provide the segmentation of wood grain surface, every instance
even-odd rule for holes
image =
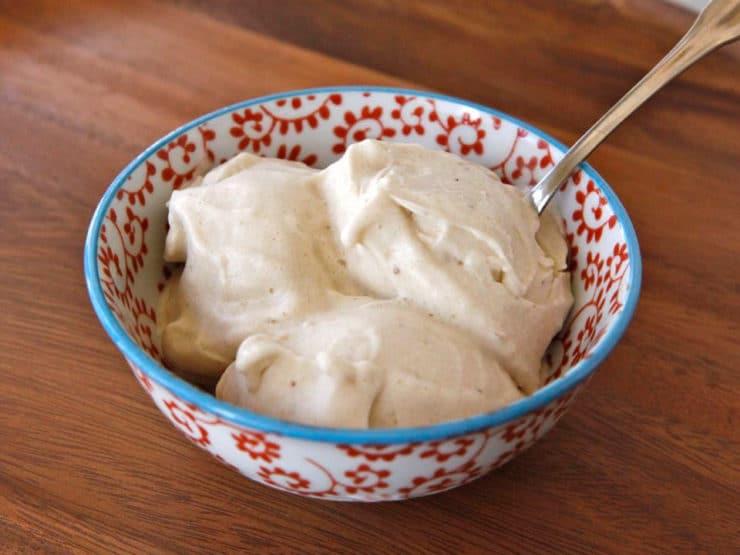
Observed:
[[[644,258],[643,294],[632,327],[564,419],[546,439],[502,469],[466,487],[432,497],[392,504],[336,504],[279,493],[243,478],[184,441],[151,404],[93,314],[84,287],[82,252],[86,227],[98,199],[119,170],[150,143],[178,125],[225,104],[280,90],[332,84],[388,84],[438,90],[502,109],[570,142],[666,52],[689,24],[691,16],[655,0],[528,2],[440,0],[421,2],[349,0],[99,2],[94,0],[0,1],[0,488],[0,553],[677,553],[740,553],[740,183],[740,64],[736,49],[715,53],[656,97],[594,154],[591,161],[618,193],[635,223]]]

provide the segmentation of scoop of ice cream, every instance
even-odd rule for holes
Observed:
[[[503,407],[522,396],[513,381],[485,351],[465,333],[433,318],[403,301],[377,301],[370,299],[356,298],[332,310],[279,326],[270,333],[253,335],[240,345],[235,362],[229,366],[219,382],[215,393],[219,398],[267,415],[309,425],[355,428],[413,426],[466,417]]]
[[[424,311],[477,337],[527,393],[540,387],[540,361],[549,342],[561,326],[572,300],[565,258],[567,249],[556,219],[546,216],[541,221],[521,191],[503,184],[492,171],[449,154],[416,146],[367,140],[351,146],[340,160],[328,167],[320,177],[321,188],[328,204],[329,218],[341,244],[352,277],[379,297],[407,299]]]
[[[165,261],[185,262],[184,269],[168,282],[160,298],[158,323],[165,360],[170,367],[189,376],[200,375],[200,381],[215,381],[236,356],[237,347],[248,336],[282,321],[300,319],[330,306],[335,293],[356,294],[359,290],[347,274],[328,229],[330,224],[314,179],[316,172],[302,164],[261,158],[250,154],[242,154],[207,174],[200,185],[173,192],[169,203],[169,227],[165,249]]]

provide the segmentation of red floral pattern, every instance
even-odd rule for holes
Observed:
[[[156,327],[156,313],[153,307],[134,292],[134,282],[144,263],[145,258],[148,253],[146,234],[149,228],[148,218],[139,215],[127,204],[123,209],[125,219],[119,221],[119,214],[115,209],[110,209],[101,230],[98,248],[98,257],[101,285],[107,302],[126,330],[142,348],[158,361],[160,354],[153,335]],[[125,194],[122,199],[130,203],[129,197]]]
[[[167,164],[161,170],[161,178],[166,182],[172,182],[172,189],[179,189],[185,181],[193,178],[196,168],[191,164],[192,156],[196,150],[196,143],[190,140],[188,134],[186,133],[172,141],[164,148],[160,149],[157,153],[157,157],[164,161]]]
[[[216,134],[214,130],[210,129],[205,125],[202,125],[197,128],[200,138],[203,150],[207,158],[210,163],[214,163],[216,161],[216,157],[213,150],[209,146],[209,142],[214,141],[216,137]],[[224,161],[226,159],[221,159]]]
[[[278,443],[268,440],[264,434],[256,432],[242,431],[237,433],[232,433],[232,437],[236,440],[238,449],[247,453],[253,460],[261,460],[268,463],[280,458],[280,447]]]
[[[260,111],[247,108],[241,113],[236,113],[232,114],[232,119],[236,125],[230,128],[230,134],[234,137],[239,139],[238,146],[239,150],[244,150],[250,147],[256,153],[260,153],[262,146],[269,147],[272,141],[271,134],[274,124],[266,128],[263,122],[265,115]]]
[[[380,106],[373,107],[366,105],[361,108],[359,115],[351,111],[346,111],[344,115],[344,125],[335,126],[333,131],[335,136],[341,140],[332,147],[332,151],[336,154],[343,154],[349,144],[362,141],[369,138],[376,139],[391,138],[396,135],[396,130],[386,125],[383,120],[383,108]]]
[[[483,121],[482,117],[474,118],[468,113],[464,113],[458,120],[450,114],[444,121],[435,110],[430,116],[430,120],[439,123],[441,131],[436,137],[436,143],[448,151],[465,156],[473,152],[478,155],[482,155],[484,150],[483,143],[486,133],[481,127]]]
[[[281,144],[278,148],[276,155],[277,158],[293,161],[299,161],[309,166],[313,166],[317,160],[317,156],[314,154],[310,154],[302,158],[301,157],[301,145],[295,145],[289,149],[287,145]]]
[[[425,127],[423,124],[424,116],[427,109],[433,109],[434,103],[422,100],[415,97],[406,97],[402,95],[398,95],[393,98],[398,106],[391,111],[391,117],[401,122],[401,135],[408,136],[413,134],[420,135],[424,135],[425,131]]]
[[[574,222],[578,222],[578,226],[576,232],[579,236],[586,232],[586,239],[587,243],[600,240],[605,227],[614,228],[617,222],[617,217],[607,207],[608,202],[601,192],[596,186],[592,180],[589,180],[585,191],[579,190],[576,194],[575,198],[579,205],[572,215]]]
[[[531,135],[526,129],[517,128],[515,136],[504,158],[497,164],[490,168],[498,174],[504,183],[526,186],[533,186],[544,175],[544,171],[554,164],[553,158],[550,146],[546,141],[539,139],[534,144],[527,138]]]
[[[372,462],[380,460],[388,462],[393,461],[396,457],[410,455],[418,445],[417,443],[412,443],[400,446],[394,445],[372,444],[359,446],[345,445],[338,445],[338,448],[346,452],[349,457],[361,457]]]
[[[565,412],[577,390],[571,391],[548,405],[506,425],[449,439],[408,444],[353,447],[338,445],[328,452],[323,463],[294,453],[289,439],[239,427],[202,412],[194,405],[180,401],[154,382],[147,381],[150,394],[161,401],[167,415],[193,443],[208,448],[217,459],[234,469],[275,488],[309,497],[344,499],[351,498],[372,501],[399,499],[440,492],[470,482],[506,462],[535,443]],[[428,470],[399,482],[395,473],[410,464],[425,466]],[[227,433],[237,451],[230,451],[217,444]],[[136,368],[137,378],[145,377]],[[365,459],[355,463],[349,462],[356,458]],[[247,458],[240,457],[238,453],[247,453]]]
[[[344,485],[344,489],[350,494],[354,494],[358,491],[373,493],[377,489],[383,489],[388,487],[389,483],[385,481],[390,475],[390,471],[386,469],[377,470],[372,468],[367,464],[361,464],[354,470],[345,471],[346,478],[350,479],[352,485]]]
[[[116,194],[116,198],[120,200],[125,198],[129,204],[134,205],[138,203],[143,206],[146,202],[146,195],[154,192],[154,186],[151,179],[156,173],[156,169],[153,163],[147,161],[145,164],[146,172],[146,176],[141,185],[134,189],[129,189],[123,186]],[[131,182],[132,176],[127,177],[127,184]]]
[[[315,129],[322,120],[327,120],[331,113],[330,106],[340,104],[343,98],[338,94],[330,94],[319,100],[315,94],[304,97],[293,97],[290,101],[283,99],[275,101],[274,106],[266,104],[230,114],[233,124],[229,129],[229,134],[238,140],[237,147],[239,151],[248,150],[260,154],[273,144],[273,135],[287,136],[291,131],[299,134],[306,129]],[[280,148],[272,155],[296,160],[301,147],[283,145],[285,149],[285,156],[280,156]],[[316,154],[307,154],[303,161],[312,166],[316,161]],[[290,157],[294,151],[296,158]]]
[[[304,97],[294,97],[289,100],[285,99],[277,100],[274,108],[262,106],[262,111],[275,121],[280,135],[286,135],[292,127],[297,133],[301,133],[306,128],[315,129],[321,121],[329,119],[331,113],[330,106],[342,104],[342,94],[332,93],[323,98],[310,94]]]
[[[431,476],[419,476],[414,478],[409,486],[400,488],[399,492],[406,497],[436,493],[451,489],[465,484],[475,479],[481,475],[481,468],[477,466],[468,465],[457,470],[449,471],[443,468],[438,468]]]
[[[420,453],[421,458],[433,457],[438,462],[444,462],[453,457],[460,457],[466,455],[471,446],[474,444],[474,439],[467,437],[459,438],[429,442]]]
[[[313,93],[244,107],[197,126],[170,141],[136,169],[117,192],[102,224],[97,249],[99,277],[107,304],[133,339],[155,359],[159,359],[155,304],[158,291],[148,276],[160,274],[159,287],[170,277],[170,269],[161,260],[161,244],[166,223],[157,204],[173,189],[186,186],[199,172],[243,150],[319,166],[345,151],[349,144],[367,138],[412,140],[447,150],[486,164],[507,182],[525,187],[534,183],[555,163],[557,155],[546,141],[527,130],[493,115],[463,109],[433,98],[373,92],[353,93]],[[380,500],[403,498],[437,492],[464,484],[507,462],[539,439],[562,415],[573,398],[574,391],[506,425],[443,440],[381,445],[327,445],[307,459],[304,441],[248,429],[228,423],[176,397],[134,366],[137,379],[175,426],[194,443],[206,449],[222,462],[261,482],[293,493],[322,498]],[[570,318],[548,352],[551,382],[587,356],[624,307],[631,257],[615,214],[593,179],[581,169],[562,185],[560,197],[577,301]],[[318,131],[324,143],[306,139]]]
[[[287,471],[279,467],[267,468],[269,467],[261,467],[257,475],[267,484],[277,488],[295,492],[300,492],[303,490],[308,490],[312,483],[307,479],[303,478],[299,472],[294,472]]]
[[[191,441],[202,446],[206,446],[210,444],[209,433],[203,422],[199,420],[197,416],[198,409],[194,405],[177,401],[173,399],[164,403],[170,419],[186,436]]]

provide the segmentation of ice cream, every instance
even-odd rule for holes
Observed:
[[[409,303],[398,300],[381,301],[358,298],[335,309],[313,315],[300,322],[291,322],[268,334],[253,335],[242,343],[235,360],[219,381],[216,392],[219,398],[279,418],[320,426],[352,428],[414,426],[470,416],[498,408],[522,397],[515,383],[481,347],[465,333],[424,313]]]
[[[164,256],[169,262],[185,262],[184,268],[169,281],[160,298],[159,313],[162,346],[167,364],[173,369],[205,384],[215,380],[234,359],[239,344],[250,335],[285,320],[299,319],[330,307],[334,296],[355,294],[359,292],[342,265],[328,230],[329,225],[313,170],[301,164],[261,158],[250,154],[241,154],[206,175],[202,182],[184,190],[174,191],[169,202],[169,225]]]
[[[550,215],[540,219],[519,190],[502,184],[491,171],[447,153],[431,151],[416,146],[367,141],[349,148],[346,154],[322,173],[321,186],[328,203],[329,217],[353,278],[381,298],[403,297],[436,317],[476,336],[528,394],[540,387],[539,366],[546,347],[561,326],[572,301],[569,277],[565,271],[567,248],[556,220]]]
[[[567,248],[557,218],[548,215],[539,219],[521,192],[500,182],[493,172],[452,155],[415,146],[367,140],[350,147],[341,159],[320,172],[299,164],[242,154],[208,173],[200,184],[172,193],[165,256],[171,262],[185,262],[184,269],[167,284],[159,302],[159,326],[165,359],[170,368],[205,383],[219,379],[217,397],[272,416],[306,424],[355,428],[424,425],[494,410],[540,387],[540,364],[547,345],[561,326],[572,301],[566,265]]]

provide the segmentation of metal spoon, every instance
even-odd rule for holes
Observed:
[[[740,37],[740,0],[712,0],[699,15],[689,30],[667,55],[607,112],[569,149],[561,160],[529,191],[529,198],[540,215],[560,186],[570,175],[610,133],[656,92],[694,63],[715,49]]]

